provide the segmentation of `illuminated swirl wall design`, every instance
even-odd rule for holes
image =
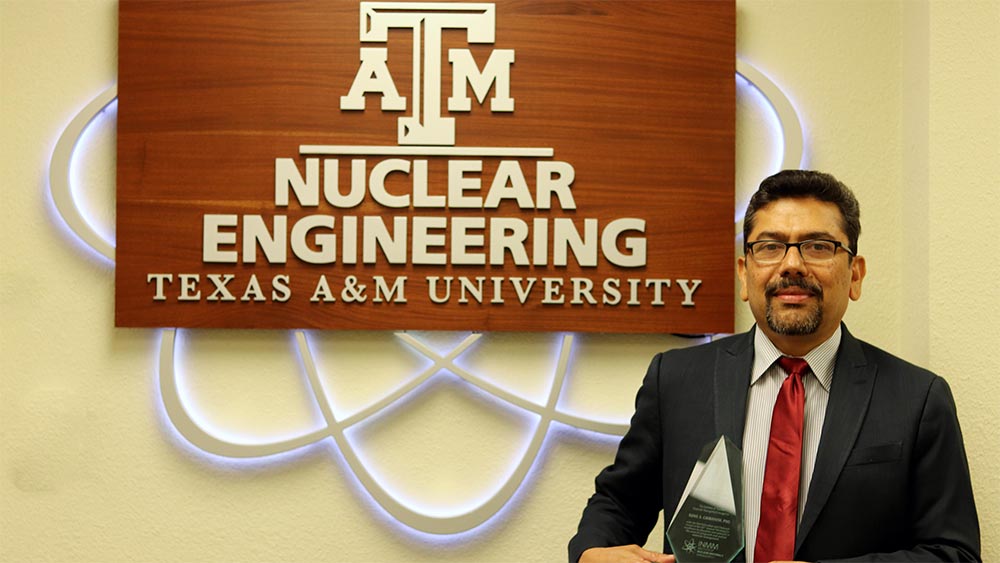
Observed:
[[[574,344],[574,335],[561,335],[554,371],[544,402],[535,402],[508,391],[460,366],[456,360],[485,335],[473,332],[444,352],[439,352],[413,334],[400,331],[395,337],[430,363],[409,378],[405,383],[372,404],[348,416],[338,416],[330,402],[319,373],[308,331],[293,331],[295,345],[307,387],[322,417],[320,426],[290,437],[270,440],[244,441],[220,437],[200,425],[183,398],[184,394],[177,367],[180,331],[167,328],[161,332],[158,378],[160,396],[165,413],[181,436],[201,451],[226,458],[249,458],[264,460],[301,449],[331,438],[352,472],[370,496],[392,517],[412,529],[436,535],[453,535],[475,529],[499,512],[525,482],[554,423],[611,436],[623,435],[628,426],[624,423],[608,423],[562,411],[559,406]],[[346,431],[420,391],[426,382],[442,373],[450,373],[508,406],[531,416],[535,422],[529,441],[520,460],[491,497],[473,507],[451,514],[430,513],[408,505],[395,497],[376,478],[362,460],[346,435]],[[51,159],[49,187],[58,213],[72,232],[89,247],[114,263],[114,245],[99,234],[88,221],[74,199],[70,168],[74,151],[87,126],[116,102],[117,88],[112,86],[84,107],[61,134]],[[803,156],[803,137],[800,122],[792,105],[779,88],[762,73],[747,63],[737,60],[737,73],[762,95],[778,120],[783,143],[780,168],[797,168]]]

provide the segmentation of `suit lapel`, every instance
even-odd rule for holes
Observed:
[[[826,502],[846,462],[858,435],[868,409],[877,370],[877,365],[868,364],[859,342],[843,326],[843,335],[837,359],[814,471],[808,493],[807,500],[796,537],[796,552],[802,544]]]
[[[716,434],[728,436],[735,444],[742,444],[745,419],[746,403],[749,385],[750,374],[753,358],[753,335],[755,331],[751,330],[734,340],[731,346],[719,350],[716,357],[714,377],[715,417]]]
[[[719,349],[716,356],[713,380],[715,403],[715,427],[717,435],[726,435],[736,444],[741,447],[745,423],[746,405],[753,359],[753,342],[754,328],[734,339],[730,346]],[[741,550],[733,560],[739,562],[746,561],[745,550]],[[737,497],[737,513],[743,514],[743,498]]]

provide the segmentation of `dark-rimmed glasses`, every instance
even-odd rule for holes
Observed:
[[[804,262],[809,263],[821,263],[831,261],[836,255],[838,249],[842,249],[852,257],[856,254],[838,241],[823,239],[811,239],[793,243],[774,240],[760,240],[747,243],[746,249],[756,262],[765,265],[781,263],[787,253],[789,248],[793,247],[797,248]]]

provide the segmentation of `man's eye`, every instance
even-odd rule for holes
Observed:
[[[835,248],[833,245],[825,241],[811,241],[807,246],[806,250],[812,252],[820,254],[829,252]]]
[[[772,242],[767,243],[763,243],[758,245],[758,251],[768,253],[779,252],[784,249],[784,244],[780,243]]]

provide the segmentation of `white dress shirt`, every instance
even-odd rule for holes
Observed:
[[[754,550],[761,508],[760,503],[763,484],[772,413],[781,386],[787,375],[776,362],[782,354],[760,329],[756,327],[754,337],[754,360],[751,373],[743,438],[743,456],[742,461],[744,492],[744,512],[746,559],[747,563],[754,563]],[[832,336],[804,356],[812,372],[804,377],[805,403],[801,472],[800,476],[798,518],[801,519],[815,463],[833,376],[834,366],[843,331],[839,326]]]

